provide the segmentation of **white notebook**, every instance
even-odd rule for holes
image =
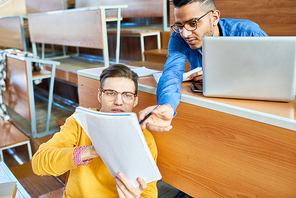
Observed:
[[[202,78],[203,70],[202,72],[202,67],[198,67],[194,69],[187,72],[184,72],[183,75],[183,81],[189,81],[194,79],[190,78],[190,76],[191,74],[199,72],[199,76],[200,74]],[[162,72],[156,72],[158,73],[153,73],[154,78],[157,83],[158,83],[160,78],[162,74]]]
[[[135,72],[140,77],[152,75],[155,73],[159,72],[158,70],[150,69],[143,66],[144,67],[134,68],[130,69]]]
[[[120,172],[124,174],[131,182],[136,187],[140,186],[136,179],[141,176],[145,181],[147,183],[161,179],[161,174],[153,158],[139,124],[138,119],[135,113],[105,113],[81,107],[77,107],[74,117],[88,135],[97,152],[100,156],[108,168],[112,176],[116,176]]]

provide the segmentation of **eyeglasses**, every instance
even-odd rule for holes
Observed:
[[[133,102],[134,98],[137,97],[137,94],[130,92],[118,92],[114,90],[108,89],[101,89],[101,90],[104,94],[105,96],[103,97],[107,100],[112,101],[116,100],[116,99],[119,93],[120,95],[121,93],[122,99],[123,101],[128,104],[132,102]]]
[[[195,19],[190,20],[186,22],[185,23],[184,25],[173,23],[175,24],[171,25],[172,30],[176,32],[177,33],[182,33],[183,31],[183,27],[188,31],[195,31],[197,29],[198,23],[199,21],[209,13],[213,12],[214,11],[212,10],[208,11],[207,13],[200,17]]]

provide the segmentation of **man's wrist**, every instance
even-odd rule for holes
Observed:
[[[93,160],[91,159],[93,158],[86,159],[88,160],[83,160],[82,157],[83,152],[84,154],[85,148],[86,150],[88,146],[83,146],[81,147],[76,147],[73,154],[73,159],[74,163],[76,166],[83,165],[88,165],[87,163]]]

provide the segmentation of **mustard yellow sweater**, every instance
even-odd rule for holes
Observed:
[[[118,194],[116,188],[116,184],[114,179],[107,168],[102,159],[98,157],[89,162],[89,166],[75,166],[73,160],[73,155],[75,147],[86,146],[93,145],[85,132],[72,115],[66,121],[66,122],[61,128],[60,132],[56,133],[48,142],[42,144],[34,155],[32,161],[33,172],[38,175],[52,175],[57,176],[65,173],[69,170],[68,174],[63,197],[76,198],[88,197],[92,198],[96,197],[101,198],[117,198]],[[157,150],[154,138],[148,130],[144,130],[143,132],[155,162],[157,158]],[[155,181],[148,184],[146,189],[141,195],[142,198],[154,198],[158,197],[158,193]]]

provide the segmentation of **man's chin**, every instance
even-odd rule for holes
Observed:
[[[190,44],[190,48],[193,50],[197,50],[202,48],[202,46],[200,45],[193,45],[191,46]]]
[[[189,47],[193,50],[197,50],[202,48],[202,42],[201,41],[197,41],[197,39],[195,43],[190,45],[189,43]]]

